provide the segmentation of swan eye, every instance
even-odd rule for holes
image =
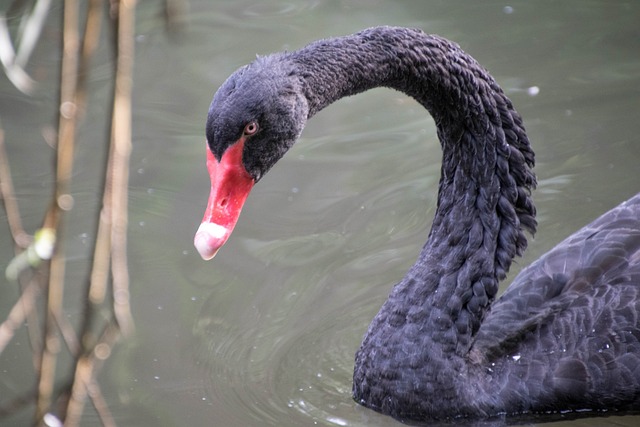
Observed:
[[[257,122],[253,121],[252,121],[245,126],[243,133],[244,136],[249,136],[253,135],[258,132],[259,127]]]

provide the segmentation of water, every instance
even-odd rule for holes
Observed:
[[[129,249],[133,308],[137,331],[135,337],[117,348],[98,378],[118,425],[313,426],[392,426],[401,424],[356,405],[350,398],[353,357],[364,331],[391,288],[413,262],[427,235],[434,208],[441,155],[432,120],[415,102],[398,93],[380,89],[340,101],[311,119],[300,141],[252,191],[233,236],[213,261],[202,262],[192,246],[192,237],[201,219],[210,187],[204,163],[203,125],[212,94],[230,73],[259,54],[300,47],[313,40],[382,24],[416,26],[455,40],[493,73],[523,116],[537,155],[539,232],[513,273],[552,247],[564,237],[638,191],[640,140],[637,134],[637,107],[640,96],[640,5],[636,2],[581,1],[497,2],[429,1],[254,1],[214,2],[191,0],[187,28],[173,38],[166,36],[153,1],[138,7],[134,105],[134,147],[131,162]],[[57,20],[51,18],[29,68],[44,83],[32,99],[20,95],[4,79],[0,80],[0,112],[25,227],[31,232],[40,225],[51,186],[51,150],[42,141],[42,133],[51,123],[56,100]],[[70,255],[66,306],[71,321],[79,319],[79,302],[96,210],[96,168],[102,164],[105,107],[100,101],[108,94],[109,52],[102,48],[94,62],[91,86],[94,103],[80,131],[73,190],[76,203],[67,228]],[[30,389],[34,375],[23,330],[0,358],[0,400]],[[611,417],[544,424],[556,426],[637,425],[639,417]],[[18,294],[10,283],[1,289],[0,313],[6,313]],[[6,265],[13,250],[4,231],[0,239],[0,265]],[[30,415],[23,411],[5,422],[21,425]],[[83,425],[97,425],[96,415],[87,407]]]

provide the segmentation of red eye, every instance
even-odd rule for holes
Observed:
[[[245,127],[243,132],[244,136],[249,136],[253,135],[258,132],[259,127],[257,123],[258,122],[249,122]]]

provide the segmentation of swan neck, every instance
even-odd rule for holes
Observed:
[[[403,92],[415,99],[428,110],[435,120],[443,152],[443,160],[437,209],[429,239],[418,261],[446,265],[448,274],[461,263],[473,261],[475,252],[484,261],[474,268],[482,268],[481,274],[495,278],[496,282],[504,278],[514,257],[522,253],[526,246],[525,228],[532,232],[535,228],[535,210],[528,191],[535,185],[535,178],[531,170],[534,160],[521,119],[504,93],[487,71],[457,45],[445,39],[407,28],[377,27],[346,37],[318,41],[290,55],[302,80],[302,89],[309,105],[309,117],[338,99],[376,87],[389,87]],[[487,291],[490,301],[498,290],[492,285]],[[463,282],[457,286],[471,287],[473,282]],[[420,268],[432,268],[421,264]]]
[[[414,98],[426,108],[438,123],[447,116],[451,119],[474,122],[475,117],[482,113],[482,106],[468,101],[478,89],[476,79],[481,76],[482,85],[490,84],[497,86],[489,74],[472,58],[461,50],[458,45],[435,35],[427,35],[419,30],[390,27],[376,27],[349,36],[318,41],[288,55],[296,65],[296,73],[302,80],[303,91],[309,103],[309,118],[338,99],[378,87],[387,87],[401,91]]]
[[[416,262],[405,277],[397,284],[371,324],[356,355],[353,386],[354,397],[364,405],[403,418],[416,416],[402,411],[416,407],[410,396],[425,396],[422,409],[428,414],[465,413],[465,408],[452,408],[451,404],[467,401],[460,395],[466,386],[460,382],[468,365],[468,352],[474,337],[514,257],[524,251],[527,241],[523,231],[535,231],[535,209],[530,198],[530,189],[536,185],[532,170],[534,157],[520,117],[489,73],[454,43],[410,29],[379,27],[341,38],[320,41],[291,54],[311,116],[338,99],[380,86],[396,89],[414,98],[429,111],[435,121],[443,153],[443,159],[436,212],[429,237]]]

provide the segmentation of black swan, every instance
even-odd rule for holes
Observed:
[[[414,98],[433,115],[443,152],[437,207],[429,237],[414,266],[393,290],[368,329],[354,360],[353,395],[357,403],[402,420],[440,420],[542,412],[594,410],[640,410],[640,193],[579,230],[518,275],[501,297],[494,303],[499,281],[504,279],[514,257],[522,254],[528,244],[524,232],[536,231],[535,210],[529,191],[537,184],[532,169],[535,158],[519,115],[490,74],[453,42],[412,29],[379,26],[348,36],[314,42],[301,50],[262,57],[234,72],[215,94],[206,120],[207,164],[212,183],[209,203],[194,242],[203,259],[211,259],[229,237],[250,190],[296,141],[308,118],[338,99],[381,85],[401,91]]]

